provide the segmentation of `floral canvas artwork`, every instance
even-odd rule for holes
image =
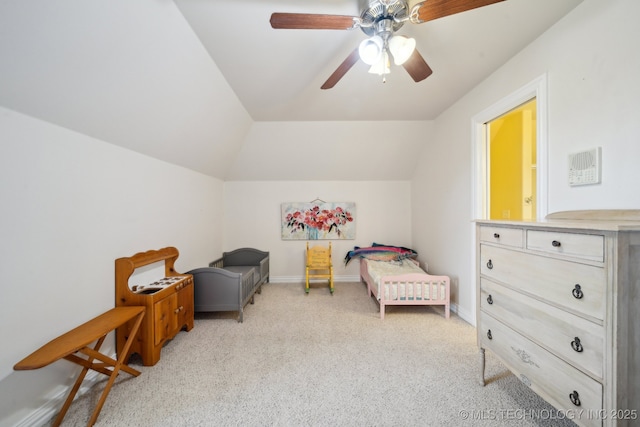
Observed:
[[[281,230],[282,240],[355,240],[355,203],[349,202],[331,203],[323,202],[313,203],[282,203],[281,208],[281,215],[282,221]]]

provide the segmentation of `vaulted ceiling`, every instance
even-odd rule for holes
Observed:
[[[434,120],[440,113],[527,45],[576,5],[577,0],[509,0],[421,24],[406,23],[397,33],[415,38],[418,50],[433,70],[433,74],[421,83],[415,83],[403,68],[393,65],[385,84],[378,75],[369,74],[367,65],[360,60],[333,89],[321,91],[320,86],[367,35],[360,30],[273,30],[269,24],[271,12],[321,13],[360,16],[363,0],[328,0],[322,1],[276,0],[176,0],[177,5],[253,119],[261,121],[322,120]]]
[[[359,0],[330,0],[303,2],[296,0],[55,0],[3,0],[0,4],[0,105],[80,133],[226,180],[234,164],[243,163],[243,144],[257,122],[316,122],[431,121],[576,6],[582,0],[510,0],[418,25],[405,24],[399,33],[416,38],[417,48],[434,71],[432,76],[416,84],[401,67],[393,66],[385,84],[378,75],[369,74],[364,63],[357,63],[333,89],[321,91],[320,86],[366,35],[361,30],[273,30],[268,22],[272,12],[292,12],[361,15]],[[399,156],[389,147],[388,157]]]

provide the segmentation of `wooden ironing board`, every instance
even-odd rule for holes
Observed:
[[[120,370],[124,371],[134,376],[139,376],[140,372],[126,365],[129,350],[144,316],[146,307],[138,306],[127,306],[114,308],[85,323],[49,342],[15,365],[14,370],[29,370],[42,368],[60,359],[66,359],[83,367],[61,410],[52,426],[59,426],[80,387],[81,383],[90,369],[108,376],[109,379],[87,425],[92,426],[95,422],[110,390]],[[125,345],[117,361],[99,352],[100,347],[109,333],[130,320],[132,324],[131,331]],[[83,353],[87,358],[80,357],[74,353]],[[93,348],[88,346],[95,341]]]

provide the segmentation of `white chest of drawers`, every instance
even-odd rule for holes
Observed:
[[[477,327],[481,366],[480,383],[484,385],[484,351],[489,349],[524,383],[556,408],[573,417],[577,424],[587,426],[640,425],[640,211],[575,211],[550,215],[547,220],[538,222],[477,221]]]

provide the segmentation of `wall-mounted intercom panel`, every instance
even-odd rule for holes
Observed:
[[[601,146],[592,150],[571,154],[569,156],[568,167],[569,185],[574,186],[596,184],[601,183]]]

